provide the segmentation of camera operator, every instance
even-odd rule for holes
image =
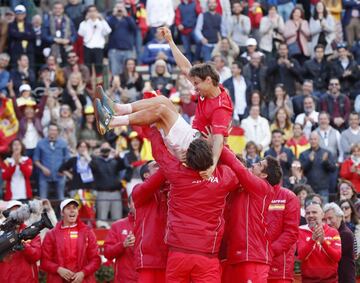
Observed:
[[[10,253],[0,260],[0,282],[17,283],[38,283],[38,269],[36,263],[41,257],[41,246],[40,237],[36,236],[34,239],[22,242],[24,248],[20,250]],[[5,211],[11,212],[16,210],[22,206],[22,203],[18,201],[9,201]],[[16,227],[17,232],[21,231],[25,228],[25,224],[21,224]]]

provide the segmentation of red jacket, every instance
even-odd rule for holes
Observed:
[[[269,279],[274,279],[293,280],[294,259],[295,257],[296,243],[298,238],[300,217],[300,203],[295,194],[288,189],[284,188],[277,188],[274,197],[269,207],[267,221],[269,234],[272,241],[271,247],[273,256],[273,259],[269,273]]]
[[[65,265],[66,259],[63,255],[65,251],[64,240],[62,236],[63,234],[61,230],[62,221],[59,221],[55,227],[46,234],[42,246],[41,269],[48,273],[47,276],[47,282],[56,283],[63,283],[63,279],[57,274],[57,269]],[[96,283],[94,273],[100,267],[101,261],[95,235],[92,229],[87,226],[82,222],[78,220],[78,240],[77,244],[78,254],[78,264],[79,270],[73,270],[73,272],[78,272],[83,271],[85,275],[83,283]]]
[[[111,261],[115,258],[115,266],[114,283],[137,283],[138,275],[135,269],[134,247],[125,248],[123,244],[126,238],[129,234],[134,228],[134,219],[133,215],[129,214],[128,217],[119,220],[113,223],[107,235],[106,239],[104,243],[104,255],[107,259]]]
[[[202,179],[198,172],[184,166],[177,158],[170,154],[164,144],[159,132],[153,128],[149,136],[152,146],[152,154],[162,169],[164,168],[164,175],[171,185],[168,202],[168,216],[167,229],[165,237],[165,242],[173,249],[212,256],[217,256],[224,231],[224,220],[223,216],[225,204],[225,199],[231,189],[236,189],[238,182],[237,178],[229,167],[222,165],[218,165],[214,172],[212,177],[207,180]]]
[[[38,283],[38,268],[36,263],[41,257],[41,244],[40,237],[38,236],[29,242],[25,243],[25,249],[8,255],[0,263],[0,282],[15,283]]]
[[[135,260],[137,269],[147,268],[158,269],[165,269],[167,260],[168,248],[164,241],[167,219],[167,190],[164,190],[163,186],[166,180],[160,168],[158,172],[153,175],[143,183],[135,186],[132,193],[132,197],[135,208],[135,226],[134,230],[135,238]]]
[[[298,244],[298,256],[301,261],[301,265],[302,283],[308,283],[318,282],[327,283],[338,283],[338,263],[341,258],[341,240],[337,230],[328,226],[327,224],[324,224],[325,241],[321,244],[312,240],[312,231],[308,225],[300,226]]]
[[[220,160],[225,164],[229,165],[236,174],[242,187],[232,196],[231,212],[228,224],[227,259],[229,264],[235,264],[243,262],[257,262],[266,264],[270,264],[271,258],[271,250],[266,220],[269,206],[274,194],[274,188],[266,181],[252,174],[247,168],[243,166],[233,153],[228,149],[224,147]]]
[[[6,186],[4,196],[4,201],[8,201],[12,199],[12,195],[11,180],[16,168],[15,163],[13,158],[8,158],[1,164],[2,170],[2,176],[3,178],[6,182]],[[32,199],[32,190],[30,180],[33,168],[32,161],[30,158],[23,156],[25,157],[21,157],[20,163],[19,166],[20,170],[24,176],[25,182],[26,195],[28,199]]]
[[[360,175],[356,172],[351,172],[351,168],[354,164],[350,157],[342,163],[340,171],[340,177],[349,181],[351,181],[354,186],[356,191],[359,193],[360,193]],[[355,165],[357,172],[358,170],[360,174],[360,164],[356,166]]]

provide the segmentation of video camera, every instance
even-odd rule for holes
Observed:
[[[0,224],[0,260],[7,254],[12,251],[20,250],[24,249],[22,242],[23,241],[34,239],[40,232],[44,228],[52,229],[53,226],[48,216],[46,211],[42,209],[41,201],[35,200],[23,205],[19,208],[9,213],[4,223]],[[29,219],[32,213],[40,213],[41,210],[41,219],[35,222],[20,232],[17,232],[17,226],[21,224],[25,221]],[[6,218],[6,212],[5,215]]]

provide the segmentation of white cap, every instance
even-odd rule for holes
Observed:
[[[31,91],[31,86],[28,84],[22,84],[19,88],[19,92],[22,93],[24,91]]]
[[[64,208],[64,207],[73,202],[74,203],[78,206],[79,206],[79,202],[77,200],[73,199],[67,199],[63,200],[60,204],[60,211],[62,212]]]
[[[257,42],[256,39],[252,38],[248,38],[246,44],[248,46],[257,46]]]
[[[21,206],[23,205],[20,201],[14,200],[12,200],[8,202],[6,208],[6,210],[13,208],[15,206]]]
[[[14,10],[15,14],[21,14],[26,13],[26,9],[24,5],[17,5]]]

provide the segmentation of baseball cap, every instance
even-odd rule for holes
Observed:
[[[14,200],[12,200],[8,202],[6,208],[6,210],[13,208],[15,206],[22,206],[22,203],[20,201]]]
[[[256,39],[253,38],[249,38],[246,43],[247,46],[257,46],[257,42]]]
[[[67,199],[63,200],[60,204],[60,211],[62,212],[65,207],[66,206],[71,203],[75,203],[78,207],[79,206],[79,202],[74,199]]]
[[[24,91],[31,91],[31,88],[29,84],[22,84],[19,88],[19,92],[22,93]]]
[[[14,10],[15,14],[22,14],[26,13],[26,9],[24,5],[17,5]]]

